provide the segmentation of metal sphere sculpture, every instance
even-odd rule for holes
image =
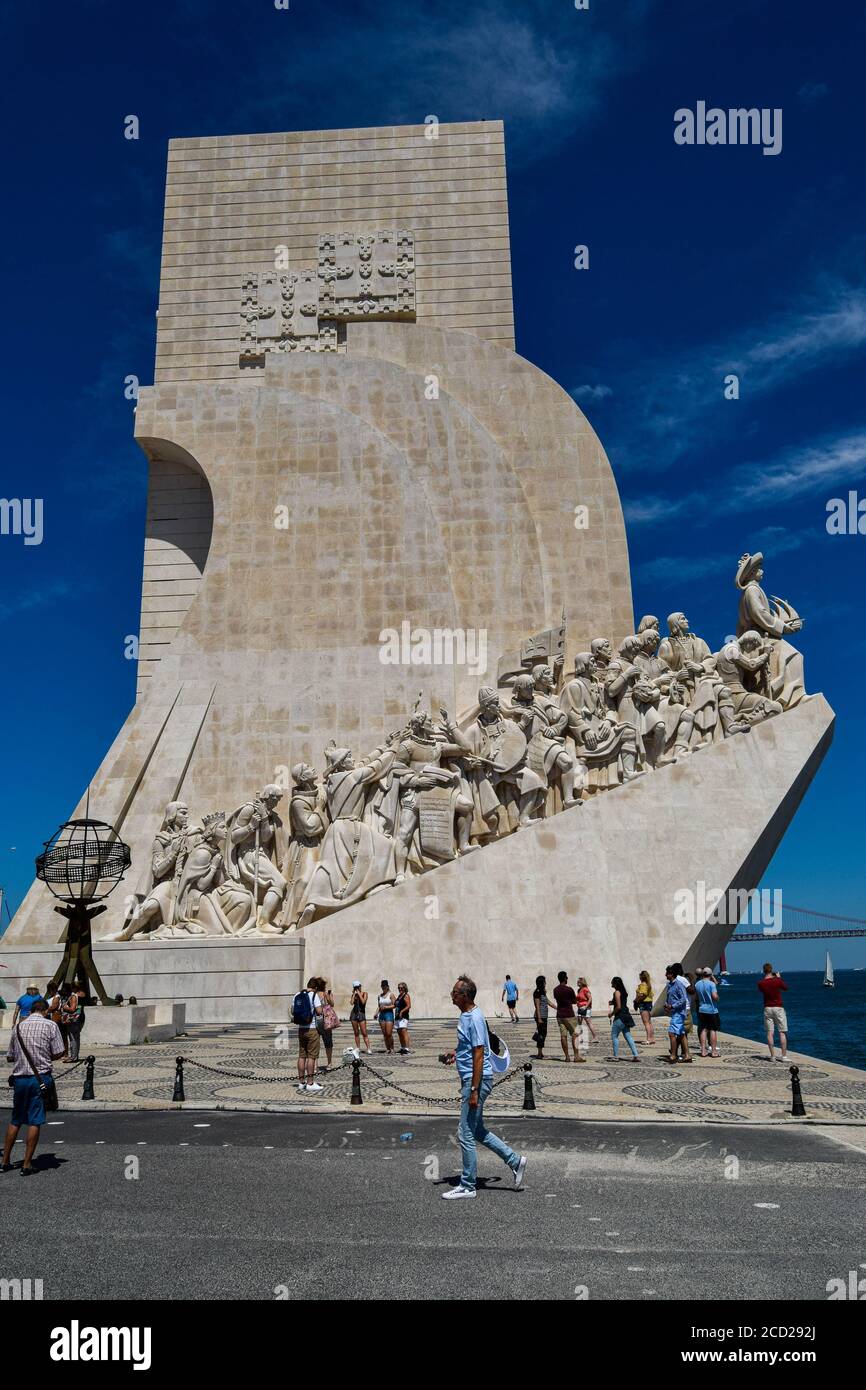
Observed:
[[[107,897],[122,879],[131,862],[131,848],[118,838],[114,829],[106,823],[88,818],[65,822],[45,845],[43,852],[36,859],[36,875],[59,900],[73,905],[97,902]]]

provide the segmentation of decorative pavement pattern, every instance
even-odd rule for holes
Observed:
[[[790,1066],[769,1062],[765,1046],[726,1034],[721,1035],[721,1059],[695,1057],[693,1064],[666,1064],[667,1033],[658,1028],[656,1044],[639,1046],[640,1063],[633,1063],[625,1047],[615,1063],[605,1022],[596,1019],[599,1042],[590,1044],[585,1064],[564,1063],[555,1024],[549,1033],[544,1061],[534,1060],[533,1024],[491,1020],[510,1048],[511,1068],[486,1105],[488,1115],[520,1112],[525,1092],[523,1064],[531,1059],[535,1105],[540,1114],[587,1120],[682,1122],[687,1119],[767,1124],[804,1123],[792,1117]],[[352,1043],[351,1027],[344,1023],[334,1034],[333,1070],[319,1078],[325,1089],[315,1096],[297,1090],[297,1030],[290,1026],[265,1025],[195,1026],[172,1043],[95,1048],[94,1101],[81,1101],[84,1065],[56,1067],[61,1107],[70,1110],[174,1109],[175,1058],[184,1056],[185,1109],[345,1112],[350,1104],[352,1069],[342,1055]],[[411,1024],[411,1056],[386,1055],[378,1026],[369,1024],[372,1055],[362,1054],[361,1080],[363,1108],[371,1113],[425,1114],[458,1109],[455,1069],[438,1062],[438,1055],[454,1046],[456,1019]],[[792,1053],[788,1062],[798,1065],[807,1121],[866,1126],[866,1072]],[[82,1056],[89,1054],[84,1028]]]

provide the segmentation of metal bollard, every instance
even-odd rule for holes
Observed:
[[[532,1066],[531,1062],[524,1064],[524,1096],[522,1109],[525,1111],[534,1111],[536,1107],[533,1089]]]
[[[83,1089],[81,1098],[83,1102],[95,1099],[94,1090],[94,1073],[95,1059],[92,1054],[85,1059],[85,1076]]]
[[[792,1101],[791,1114],[795,1116],[806,1116],[806,1111],[803,1101],[799,1076],[799,1067],[792,1065],[790,1068],[792,1091]]]
[[[360,1105],[363,1103],[361,1090],[361,1083],[360,1079],[361,1065],[360,1060],[354,1059],[352,1062],[352,1082],[350,1102],[351,1105]]]
[[[172,1101],[175,1102],[185,1102],[184,1081],[183,1069],[184,1063],[184,1059],[180,1056],[176,1058],[176,1068]]]

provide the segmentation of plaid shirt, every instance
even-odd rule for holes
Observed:
[[[37,1014],[33,1014],[13,1029],[6,1060],[13,1063],[12,1077],[26,1077],[34,1074],[19,1043],[17,1032],[19,1026],[25,1044],[36,1066],[38,1074],[43,1075],[52,1071],[52,1059],[65,1054],[66,1050],[61,1032],[56,1023]]]

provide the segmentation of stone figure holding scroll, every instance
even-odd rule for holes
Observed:
[[[392,743],[396,754],[395,773],[403,779],[398,830],[398,875],[405,874],[408,859],[419,872],[479,847],[470,842],[474,807],[472,799],[462,787],[458,768],[443,765],[443,760],[458,758],[465,750],[463,736],[450,719],[446,711],[441,712],[442,722],[439,729],[417,704],[405,731]]]

